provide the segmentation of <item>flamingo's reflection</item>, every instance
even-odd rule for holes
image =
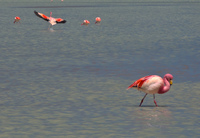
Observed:
[[[141,125],[142,123],[144,127],[155,127],[159,128],[166,127],[170,124],[171,116],[171,110],[170,112],[167,108],[161,107],[154,107],[156,108],[151,109],[153,108],[142,108],[138,109],[136,115],[137,113],[137,122],[138,120]]]

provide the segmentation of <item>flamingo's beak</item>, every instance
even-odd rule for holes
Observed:
[[[174,84],[173,83],[172,79],[171,81],[170,79],[170,85]]]

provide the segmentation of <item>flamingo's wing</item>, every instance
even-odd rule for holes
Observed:
[[[61,18],[56,18],[56,23],[66,23],[67,21]]]
[[[143,83],[153,76],[154,75],[149,75],[151,76],[146,76],[142,78],[139,79],[132,84],[127,88],[127,90],[133,87],[137,88],[138,89],[142,87]]]
[[[46,21],[49,21],[49,17],[43,14],[36,11],[34,11],[35,15],[41,18]]]

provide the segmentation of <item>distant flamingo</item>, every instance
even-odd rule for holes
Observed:
[[[52,12],[50,12],[50,17],[47,16],[43,14],[36,11],[33,12],[37,15],[35,16],[37,16],[45,20],[46,21],[48,21],[51,25],[51,27],[56,24],[59,23],[66,23],[67,21],[63,19],[59,18],[53,18],[52,16]]]
[[[100,17],[96,17],[96,19],[94,20],[96,20],[95,24],[100,23],[101,22],[101,18]]]
[[[15,23],[20,22],[21,18],[20,20],[20,17],[16,16],[14,22],[12,23],[14,23],[17,22]]]
[[[163,94],[167,92],[168,90],[169,92],[170,86],[171,86],[173,82],[172,79],[173,81],[173,76],[170,74],[165,74],[164,78],[162,79],[160,76],[154,75],[147,76],[143,77],[136,81],[127,88],[127,90],[133,87],[134,88],[139,89],[137,90],[142,91],[146,93],[142,100],[141,101],[140,105],[138,106],[141,106],[143,102],[143,101],[147,95],[148,94],[153,94],[154,100],[155,105],[157,106],[157,104],[155,100],[155,96],[156,92],[158,94]]]
[[[80,25],[87,25],[91,23],[87,20],[83,20],[85,21]]]

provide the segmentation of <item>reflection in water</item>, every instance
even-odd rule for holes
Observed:
[[[54,32],[54,30],[51,26],[49,29],[50,32]]]
[[[148,127],[161,128],[165,128],[170,125],[169,123],[171,119],[171,111],[170,111],[166,108],[158,107],[154,107],[156,108],[151,109],[153,108],[141,108],[137,110],[136,114],[138,123],[143,125],[142,126],[143,128]]]

